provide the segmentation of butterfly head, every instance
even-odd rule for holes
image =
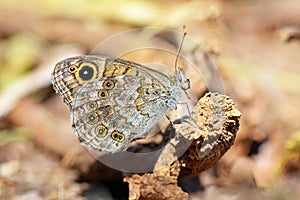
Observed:
[[[178,68],[176,72],[176,79],[178,83],[178,84],[183,91],[184,89],[184,91],[190,88],[190,80],[186,77],[184,72],[182,68]]]

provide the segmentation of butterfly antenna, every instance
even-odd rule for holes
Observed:
[[[183,27],[183,34],[179,47],[176,55],[175,64],[175,71],[178,72],[178,65],[177,65],[180,52],[182,48],[184,39],[186,37],[187,33],[185,30],[186,26],[185,28],[185,24]]]

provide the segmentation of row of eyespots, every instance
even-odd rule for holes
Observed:
[[[107,127],[102,124],[99,124],[95,129],[95,134],[99,137],[105,137],[107,135],[108,131]],[[93,112],[87,115],[87,122],[92,125],[97,123],[99,121],[99,117],[97,113],[95,112]],[[125,138],[125,135],[117,131],[113,131],[111,134],[111,138],[116,141],[121,142],[123,142]]]
[[[85,83],[88,81],[95,79],[97,74],[97,67],[94,63],[84,62],[79,65],[80,66],[74,65],[68,66],[68,72],[74,74],[79,83]],[[108,97],[109,95],[108,91],[113,89],[115,86],[115,82],[111,80],[105,80],[102,85],[104,89],[100,89],[98,92],[98,96],[100,99],[104,99]],[[89,124],[93,125],[99,122],[99,115],[95,112],[91,112],[86,116],[86,120]],[[104,137],[107,135],[108,131],[107,127],[106,127],[102,124],[99,125],[95,127],[95,134],[99,137]],[[121,142],[125,141],[125,135],[117,131],[113,131],[111,134],[111,138],[116,141]],[[94,102],[90,102],[86,105],[88,110],[94,111],[98,108],[98,104],[95,100]]]
[[[107,135],[108,131],[107,127],[102,124],[98,125],[95,129],[95,134],[99,137],[105,137]],[[125,135],[117,131],[113,131],[111,134],[111,138],[114,140],[119,142],[123,142],[125,139]]]
[[[107,80],[103,82],[103,87],[106,89],[100,89],[98,92],[98,97],[101,99],[107,98],[109,95],[108,91],[109,89],[113,89],[115,85],[115,83],[111,80]],[[90,101],[92,102],[88,102],[86,106],[88,110],[96,110],[98,107],[98,103],[95,101]]]
[[[112,80],[105,80],[102,85],[104,89],[100,89],[98,92],[98,96],[100,99],[104,99],[108,97],[109,95],[109,90],[112,90],[115,86],[115,82]]]
[[[68,72],[73,73],[75,73],[76,79],[77,77],[80,81],[85,82],[94,79],[97,71],[97,66],[91,63],[82,63],[78,66],[74,65],[69,66],[68,68]],[[105,80],[102,85],[104,89],[110,90],[114,88],[115,86],[115,82],[112,80],[108,80]]]
[[[96,78],[97,72],[97,65],[87,62],[82,62],[84,63],[80,63],[79,66],[75,65],[72,65],[68,66],[68,72],[74,74],[75,78],[79,81],[80,84],[85,83]],[[100,99],[104,99],[108,97],[109,97],[109,95],[108,91],[113,89],[115,86],[115,82],[112,80],[108,80],[105,80],[102,85],[103,89],[100,89],[98,92],[98,96]],[[93,109],[96,106],[91,104],[87,106],[91,108],[89,109]]]

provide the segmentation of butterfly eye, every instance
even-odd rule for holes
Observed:
[[[107,98],[109,96],[108,91],[104,90],[99,90],[98,93],[98,97],[102,99],[105,98]]]
[[[103,83],[103,87],[106,89],[112,89],[116,86],[115,85],[114,81],[110,80],[105,80]]]
[[[187,79],[182,83],[181,88],[184,90],[190,89],[190,81],[191,80]]]
[[[115,131],[113,131],[111,135],[112,139],[119,142],[123,142],[125,138],[125,135],[119,132]]]
[[[68,72],[72,73],[76,72],[77,68],[78,67],[71,65],[73,66],[69,66],[68,68]]]
[[[107,135],[108,131],[106,127],[102,124],[98,125],[95,129],[95,134],[99,137],[103,137]]]

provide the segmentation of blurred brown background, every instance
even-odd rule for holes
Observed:
[[[240,129],[235,144],[216,166],[194,178],[182,183],[184,190],[190,192],[190,199],[231,199],[297,199],[300,194],[300,73],[300,2],[296,0],[197,0],[193,1],[179,0],[130,1],[126,0],[69,0],[33,0],[29,1],[11,0],[1,0],[0,5],[0,184],[0,199],[125,199],[128,192],[119,172],[106,171],[106,166],[94,165],[95,160],[79,144],[72,132],[69,121],[69,111],[60,98],[55,94],[50,84],[50,76],[56,61],[71,55],[87,54],[98,44],[110,36],[133,28],[155,26],[180,31],[183,24],[187,26],[188,35],[211,54],[223,78],[227,95],[233,98],[242,114]]]

